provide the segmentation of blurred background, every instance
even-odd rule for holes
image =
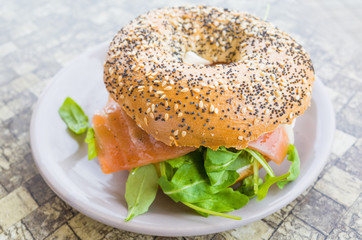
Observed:
[[[272,1],[248,1],[244,0],[214,1],[125,0],[105,1],[66,0],[62,1],[44,0],[29,1],[21,0],[8,1],[0,0],[0,182],[0,239],[162,239],[161,237],[140,235],[111,228],[88,218],[66,204],[51,191],[39,174],[34,164],[29,143],[29,125],[33,107],[41,92],[59,70],[82,52],[101,43],[110,41],[118,30],[136,16],[158,7],[192,4],[205,4],[249,12],[262,18],[267,14],[267,20],[294,37],[311,55],[316,73],[325,85],[335,108],[337,128],[334,145],[326,167],[317,180],[306,192],[280,211],[262,220],[241,228],[222,233],[193,238],[189,237],[180,239],[239,239],[243,237],[250,239],[361,239],[362,229],[361,217],[362,183],[362,108],[362,1],[313,0],[297,1],[292,0]],[[13,209],[12,214],[5,216],[5,209]]]

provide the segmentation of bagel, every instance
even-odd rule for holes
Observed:
[[[121,29],[112,40],[106,58],[104,70],[104,82],[111,96],[136,123],[141,128],[157,140],[169,145],[197,147],[203,146],[215,149],[221,146],[239,149],[246,148],[249,142],[256,139],[265,133],[272,131],[282,124],[290,124],[292,120],[303,113],[310,103],[314,76],[314,71],[310,57],[303,47],[290,36],[269,23],[249,14],[207,6],[191,6],[156,9],[140,16]],[[202,59],[201,64],[192,64],[184,59],[187,52],[193,52]]]

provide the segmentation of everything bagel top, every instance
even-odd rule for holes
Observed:
[[[106,87],[112,97],[137,124],[156,139],[169,145],[192,146],[196,147],[203,146],[216,149],[220,146],[231,147],[238,149],[245,148],[249,142],[270,131],[274,130],[281,124],[287,124],[303,113],[310,103],[314,72],[309,55],[294,39],[271,24],[249,14],[212,7],[199,6],[156,9],[140,16],[121,29],[111,42],[105,63],[104,76]],[[209,61],[211,65],[197,65],[184,62],[184,55],[190,51]]]

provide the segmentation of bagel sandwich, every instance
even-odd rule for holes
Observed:
[[[99,163],[105,174],[129,169],[130,174],[126,184],[126,198],[129,210],[127,221],[146,211],[153,200],[158,186],[176,202],[181,202],[204,216],[211,214],[236,219],[240,218],[224,213],[243,207],[253,196],[260,200],[264,198],[270,186],[275,183],[282,189],[286,183],[294,180],[299,175],[299,157],[295,147],[292,126],[298,116],[302,115],[310,104],[314,75],[313,65],[307,52],[290,36],[269,23],[249,14],[230,10],[204,6],[164,8],[153,10],[136,18],[118,32],[110,44],[104,66],[104,82],[110,98],[104,109],[96,113],[92,120]],[[144,178],[150,185],[153,181],[153,193],[144,204],[134,204],[134,191],[142,195]],[[279,165],[287,157],[291,164],[289,171],[281,176],[276,176],[267,162],[272,161]],[[264,180],[259,177],[259,170],[262,166],[267,172]]]

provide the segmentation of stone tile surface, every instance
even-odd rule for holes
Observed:
[[[0,240],[30,240],[34,239],[32,235],[28,230],[24,224],[20,221],[14,224],[3,232],[0,231]]]
[[[362,153],[362,138],[361,138],[357,140],[357,141],[346,153],[345,155],[336,162],[336,166],[344,170],[348,173],[362,180],[362,170],[361,172],[362,166],[362,161],[359,160]]]
[[[92,219],[82,214],[79,214],[73,218],[69,221],[69,225],[77,235],[78,236],[82,239],[95,239],[93,240],[103,239],[112,229],[112,227],[107,226]]]
[[[54,232],[46,238],[44,239],[49,240],[68,240],[79,239],[72,230],[67,224],[64,224]],[[90,237],[89,239],[91,239]]]
[[[346,208],[338,203],[316,191],[317,190],[312,189],[304,199],[293,209],[292,213],[305,222],[319,230],[323,233],[327,235],[331,232],[338,222],[343,214],[346,212]]]
[[[1,215],[0,222],[0,226],[3,231],[5,231],[11,226],[30,214],[31,212],[35,210],[38,206],[31,196],[26,190],[25,188],[21,187],[8,194],[7,196],[0,199],[0,211]]]
[[[279,227],[270,239],[273,240],[321,240],[325,238],[325,236],[320,232],[315,229],[314,229],[309,225],[301,220],[297,217],[295,215],[291,214],[286,219]]]
[[[29,230],[36,239],[43,239],[53,232],[65,223],[75,215],[76,211],[69,206],[57,197],[55,197],[40,207],[35,210],[30,214],[23,219],[24,223]]]
[[[105,41],[109,42],[117,31],[135,17],[153,8],[191,3],[196,1],[143,0],[77,1],[52,1],[40,0],[34,1],[15,0],[2,2],[0,9],[0,199],[0,240],[21,239],[158,239],[212,240],[247,239],[362,239],[361,205],[362,199],[362,120],[362,49],[360,45],[362,41],[362,2],[357,0],[338,1],[334,0],[307,1],[273,0],[242,1],[238,0],[221,1],[217,0],[202,0],[197,2],[249,12],[263,18],[268,4],[270,4],[269,21],[289,33],[305,47],[311,55],[317,76],[326,86],[327,93],[331,100],[335,111],[337,128],[332,149],[327,164],[316,181],[312,186],[295,200],[280,210],[262,220],[230,231],[202,236],[175,238],[144,235],[111,228],[82,215],[58,198],[46,184],[36,169],[30,147],[29,125],[34,105],[43,90],[60,69],[85,50]]]
[[[328,172],[315,184],[315,189],[342,204],[346,206],[351,206],[355,202],[359,195],[362,188],[362,181],[350,174],[334,166],[328,170]]]
[[[38,174],[29,180],[24,184],[34,199],[39,205],[43,205],[55,195],[54,193],[44,181],[42,177]]]
[[[229,231],[227,235],[226,233],[225,236],[229,236],[234,239],[269,239],[274,231],[274,229],[264,222],[260,220],[245,226]]]

